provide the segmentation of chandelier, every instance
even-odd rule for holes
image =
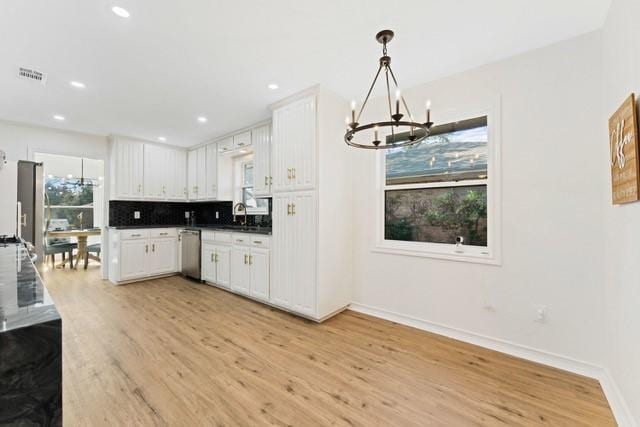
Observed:
[[[362,105],[356,116],[356,103],[352,100],[351,109],[351,117],[346,119],[347,130],[344,137],[345,142],[352,147],[367,149],[387,149],[413,145],[419,143],[429,136],[431,128],[433,124],[430,119],[430,102],[426,101],[426,119],[424,123],[414,121],[413,117],[404,98],[401,94],[397,80],[390,66],[391,59],[387,54],[387,45],[393,38],[394,32],[390,30],[382,30],[376,34],[376,40],[383,45],[382,51],[383,55],[379,60],[379,67]],[[359,120],[380,75],[383,70],[386,86],[389,119],[382,121],[360,125]],[[361,143],[354,141],[356,134],[373,129],[373,140],[368,143]],[[390,128],[391,135],[387,136],[383,144],[379,138],[379,132],[381,128]],[[391,87],[390,78],[395,88],[395,109],[392,108]],[[407,119],[402,120],[405,116],[401,109],[401,105],[406,113]]]

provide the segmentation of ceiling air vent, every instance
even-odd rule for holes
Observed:
[[[21,79],[27,80],[40,83],[40,84],[45,85],[47,78],[47,74],[33,69],[26,68],[20,67],[18,77]]]

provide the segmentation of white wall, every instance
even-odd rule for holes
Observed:
[[[633,417],[640,421],[640,202],[614,207],[611,202],[611,186],[609,156],[606,133],[606,125],[609,117],[632,91],[640,95],[640,27],[637,22],[640,15],[640,3],[636,0],[614,0],[603,30],[603,111],[600,120],[601,137],[600,168],[608,174],[603,183],[605,195],[601,203],[605,206],[606,257],[605,296],[605,310],[607,321],[606,342],[602,344],[607,350],[606,363]]]
[[[9,160],[31,160],[34,152],[41,152],[85,157],[89,158],[106,160],[108,156],[108,143],[105,137],[35,126],[0,120],[0,150],[4,150]]]
[[[371,252],[375,242],[375,203],[376,197],[375,154],[367,150],[353,150],[354,176],[354,301],[359,304],[599,365],[603,362],[604,317],[602,303],[604,274],[603,259],[603,180],[607,179],[602,167],[602,136],[600,131],[601,35],[596,32],[463,73],[402,91],[410,105],[422,115],[425,98],[433,101],[433,117],[437,124],[439,114],[468,106],[490,105],[499,95],[502,107],[502,266],[493,266]],[[548,323],[534,323],[535,304],[548,306]],[[381,112],[384,106],[378,98],[374,108]],[[485,310],[485,305],[493,306],[495,311]]]

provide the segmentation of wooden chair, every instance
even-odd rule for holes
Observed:
[[[65,267],[67,262],[66,256],[68,253],[70,268],[73,268],[73,252],[77,247],[77,243],[73,243],[69,238],[49,238],[47,235],[49,231],[69,230],[69,222],[65,219],[55,219],[53,220],[49,220],[44,234],[45,246],[44,250],[45,258],[50,256],[52,268],[55,268],[55,254],[62,254],[62,262],[61,264],[63,268]]]
[[[86,254],[84,258],[84,269],[86,270],[88,267],[88,262],[90,257],[95,260],[100,261],[101,244],[100,243],[96,243],[94,244],[88,245],[86,250]],[[89,254],[93,253],[97,254],[94,256]]]

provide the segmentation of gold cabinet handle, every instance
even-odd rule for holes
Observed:
[[[248,262],[248,257],[246,253],[244,256],[244,264],[246,265]]]
[[[288,169],[288,179],[291,180],[292,178],[292,168],[288,168],[287,171]]]
[[[152,244],[152,252],[155,252],[155,244]]]
[[[292,208],[292,213],[290,214],[295,215],[295,203],[293,203],[291,204]]]
[[[272,185],[273,183],[273,181],[272,176],[269,176],[269,185]]]
[[[138,191],[140,194],[142,187],[142,185],[140,184],[138,184]]]
[[[211,255],[210,259],[211,257],[210,262],[212,262],[213,264],[214,260],[214,253],[211,253]]]
[[[147,244],[146,246],[145,244],[145,253],[148,253],[148,249],[149,249]]]
[[[268,176],[263,177],[265,178],[264,181],[265,181],[264,184],[266,186],[268,186]]]
[[[291,215],[291,204],[287,204],[287,215]]]
[[[249,255],[249,265],[252,265],[252,255]]]
[[[253,243],[256,244],[262,244],[262,241],[256,240],[254,240]]]
[[[292,178],[295,179],[296,177],[296,169],[294,168],[292,168]]]
[[[219,261],[218,257],[218,253],[216,251],[215,256],[215,262],[217,263]]]

